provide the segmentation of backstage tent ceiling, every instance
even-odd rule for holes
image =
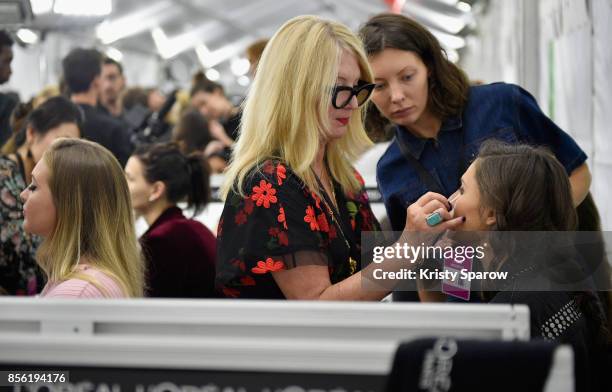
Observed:
[[[23,37],[25,42],[41,38],[50,33],[57,33],[94,38],[96,45],[113,57],[120,57],[122,52],[126,51],[155,56],[168,64],[169,73],[187,73],[196,67],[215,68],[222,72],[230,69],[237,75],[244,71],[244,61],[236,63],[243,55],[245,48],[256,39],[269,37],[287,20],[297,15],[312,14],[341,21],[355,30],[370,16],[393,8],[413,17],[430,27],[449,52],[450,57],[456,59],[465,43],[464,36],[474,30],[473,11],[484,5],[485,1],[429,0],[255,0],[123,0],[0,0],[0,6],[9,9],[12,5],[15,28],[26,28],[32,32],[22,31],[18,36]]]

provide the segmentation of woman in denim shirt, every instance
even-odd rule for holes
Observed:
[[[574,205],[581,204],[589,191],[591,176],[585,161],[587,157],[573,139],[543,114],[533,96],[519,86],[501,83],[471,87],[465,74],[447,59],[436,38],[422,26],[405,16],[394,14],[382,14],[373,17],[362,27],[360,32],[375,78],[376,86],[371,98],[380,114],[395,125],[395,138],[378,163],[377,179],[393,229],[401,230],[406,222],[406,208],[426,192],[432,191],[448,197],[457,189],[462,174],[474,159],[483,141],[493,138],[512,143],[519,142],[545,146],[552,150],[570,177]]]

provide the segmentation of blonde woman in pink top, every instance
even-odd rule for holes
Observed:
[[[141,297],[143,292],[143,263],[138,250],[128,188],[122,169],[115,157],[99,144],[83,140],[62,138],[54,142],[32,170],[32,183],[20,194],[23,200],[24,230],[45,238],[37,253],[37,261],[48,276],[48,282],[42,293],[42,297],[87,298]]]

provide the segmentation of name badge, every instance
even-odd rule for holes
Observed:
[[[454,255],[454,257],[445,257],[444,264],[444,275],[451,278],[445,278],[442,282],[442,292],[448,295],[467,301],[470,299],[471,285],[471,280],[462,278],[462,269],[465,275],[472,271],[473,259],[464,255]]]

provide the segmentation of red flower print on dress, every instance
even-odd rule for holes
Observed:
[[[276,190],[272,186],[272,184],[265,181],[266,180],[261,180],[259,186],[253,186],[253,193],[251,197],[252,200],[255,201],[257,206],[264,206],[264,208],[269,208],[271,203],[277,203]]]
[[[312,206],[308,206],[306,210],[306,214],[304,218],[305,222],[310,224],[310,228],[312,231],[316,231],[320,230],[315,214],[315,212]]]
[[[369,210],[365,208],[360,208],[360,214],[362,218],[362,230],[369,231],[373,229],[372,223],[373,221]]]
[[[278,240],[279,245],[286,246],[288,246],[288,237],[286,232],[280,231],[281,230],[275,227],[273,227],[268,230],[268,234]]]
[[[251,272],[255,274],[264,274],[268,272],[275,272],[284,269],[285,265],[282,261],[275,261],[271,258],[267,258],[265,262],[263,261],[258,261],[257,266],[252,268]]]
[[[247,276],[243,276],[240,280],[240,283],[244,286],[255,286],[256,284],[255,280],[250,276],[249,275],[245,275]]]
[[[243,272],[247,271],[246,270],[246,266],[244,262],[242,260],[238,259],[235,259],[230,262],[234,267],[238,268]]]
[[[355,177],[359,183],[360,183],[362,187],[365,186],[365,182],[363,178],[358,171],[355,170],[354,173]]]
[[[247,215],[244,211],[240,211],[236,214],[235,219],[235,223],[239,226],[244,224],[247,220]]]
[[[286,168],[281,164],[279,164],[276,169],[277,179],[279,187],[281,185],[282,185],[284,179],[286,179]]]
[[[328,232],[329,240],[333,240],[333,239],[337,238],[337,233],[335,225],[331,225],[329,228],[329,234]]]
[[[315,201],[316,208],[319,209],[321,208],[320,205],[321,200],[317,194],[313,192],[311,192],[311,195],[312,197]]]
[[[222,289],[223,296],[230,298],[235,298],[239,297],[240,293],[238,290],[232,288],[224,287]]]
[[[244,201],[244,212],[248,215],[249,215],[253,212],[254,208],[254,204],[253,200],[247,197],[246,197]]]
[[[326,217],[324,213],[322,213],[317,216],[317,222],[319,227],[322,232],[329,232],[329,225],[327,221]]]
[[[280,232],[278,235],[278,241],[280,245],[284,246],[288,246],[288,237],[286,232]]]
[[[287,223],[286,222],[286,218],[284,210],[284,208],[280,206],[278,218],[277,219],[279,223],[282,223],[284,228],[287,229],[288,229]]]

